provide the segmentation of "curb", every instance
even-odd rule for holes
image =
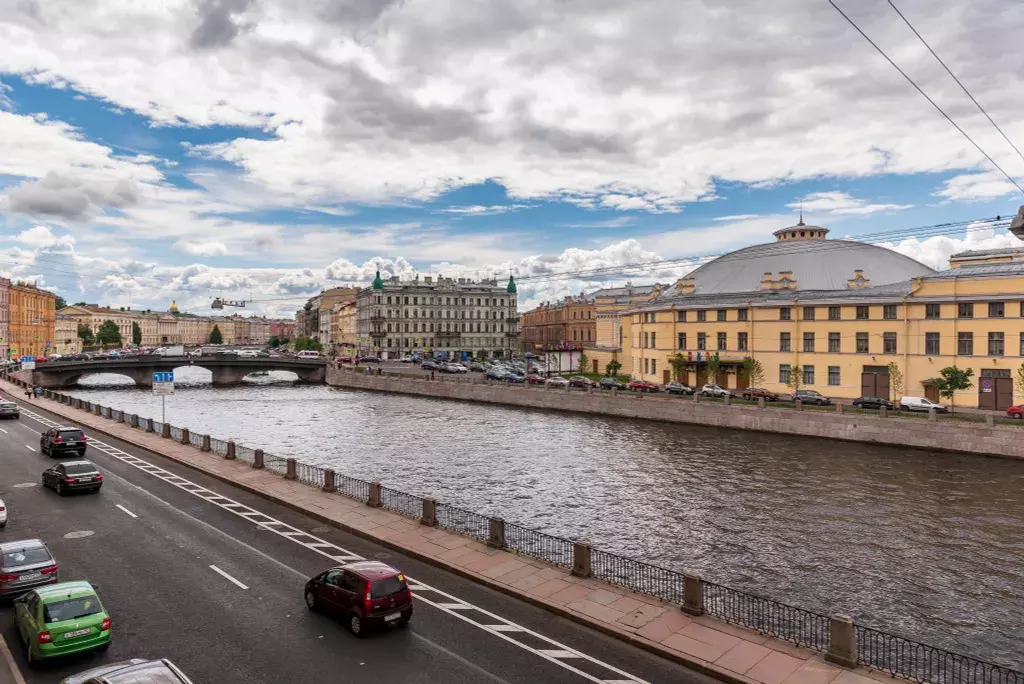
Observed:
[[[0,662],[0,682],[7,681],[4,675],[6,670],[9,669],[13,684],[26,684],[22,675],[4,638],[0,635],[0,659],[6,663]]]
[[[153,455],[167,459],[222,482],[233,486],[345,532],[442,569],[451,573],[589,628],[658,656],[677,663],[728,684],[752,684],[752,680],[718,668],[706,661],[664,651],[656,644],[610,626],[598,624],[576,613],[544,602],[538,598],[519,593],[511,588],[484,577],[480,577],[464,569],[419,552],[376,537],[369,532],[355,528],[250,485],[233,480],[227,476],[207,470],[197,465],[168,454],[161,453],[148,446],[99,427],[91,427],[90,429],[133,446]],[[73,414],[69,415],[54,411],[37,403],[37,407],[63,417],[71,419]],[[506,549],[509,554],[520,555]],[[22,681],[15,684],[26,684]]]

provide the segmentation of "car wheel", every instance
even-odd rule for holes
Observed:
[[[1019,420],[1023,418],[1024,418],[1024,414],[1020,413],[1018,413],[1011,416],[1013,417],[1011,418]]]
[[[86,449],[84,448],[80,450],[79,449],[78,453],[81,458],[84,458],[86,454]]]
[[[63,485],[62,483],[58,483],[55,488],[56,492],[59,496],[63,496]]]
[[[402,618],[397,621],[396,626],[399,628],[403,628],[407,627],[411,619],[411,617],[407,618]]]
[[[824,406],[824,401],[819,399],[819,400],[815,401],[818,406]]]
[[[309,610],[316,610],[317,608],[315,594],[311,591],[307,591],[305,594],[305,602]]]
[[[349,617],[348,626],[351,633],[357,637],[362,637],[364,634],[364,627],[360,616],[356,613],[351,613]]]

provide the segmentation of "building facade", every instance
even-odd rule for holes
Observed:
[[[78,324],[87,325],[95,336],[98,333],[101,325],[108,320],[113,322],[117,325],[123,346],[130,344],[132,339],[132,323],[136,321],[137,312],[90,305],[70,305],[59,312],[76,319],[76,331]]]
[[[294,339],[296,335],[296,330],[298,326],[298,321],[278,320],[271,320],[269,323],[269,337],[276,337],[281,341]]]
[[[4,278],[0,278],[0,359],[5,359],[9,358],[9,352],[10,292],[11,280]]]
[[[495,279],[476,281],[469,279],[425,276],[402,282],[396,276],[384,282],[378,273],[372,286],[359,292],[356,307],[357,351],[359,355],[370,355],[391,359],[413,354],[421,354],[461,359],[508,356],[517,346],[518,326],[516,285],[511,275],[507,284],[501,284]]]
[[[78,335],[78,324],[76,319],[71,316],[57,312],[55,316],[54,341],[53,352],[62,355],[69,355],[81,353],[84,345]]]
[[[577,296],[567,296],[562,301],[551,303],[546,302],[522,315],[522,331],[523,349],[530,352],[581,349],[585,346],[594,344],[596,340],[596,312],[593,296],[581,293]]]
[[[158,344],[165,345],[182,343],[182,336],[179,324],[179,318],[171,314],[160,314],[157,316],[158,332]]]
[[[623,317],[623,365],[632,376],[660,383],[676,377],[693,386],[709,381],[709,354],[716,359],[718,383],[737,389],[753,383],[781,393],[810,388],[835,398],[921,396],[940,400],[934,382],[942,369],[953,366],[974,371],[973,388],[955,393],[954,405],[1004,410],[1013,400],[1016,372],[1024,367],[1024,243],[1020,248],[967,252],[952,256],[948,270],[938,271],[877,245],[826,239],[827,229],[802,223],[775,232],[777,243],[744,248],[707,263]],[[762,377],[749,378],[742,365],[747,357],[758,361]]]
[[[340,302],[333,308],[331,316],[332,326],[331,338],[336,351],[344,356],[354,354],[357,346],[357,303],[355,298]]]
[[[254,317],[249,319],[249,327],[250,343],[256,345],[265,345],[269,342],[271,324],[267,319]]]
[[[11,357],[27,355],[39,356],[47,353],[53,348],[55,319],[55,295],[32,284],[17,281],[9,286],[9,326]]]

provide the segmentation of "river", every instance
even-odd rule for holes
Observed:
[[[203,369],[178,369],[176,395],[167,398],[167,422],[320,465],[330,465],[339,472],[517,522],[555,535],[586,539],[598,548],[678,569],[693,569],[714,581],[822,612],[849,614],[859,621],[928,643],[1023,669],[1024,661],[1024,462],[720,429],[511,408],[289,383],[289,374],[272,373],[231,388],[213,388]],[[84,379],[70,394],[160,420],[160,399],[119,376],[99,375]]]

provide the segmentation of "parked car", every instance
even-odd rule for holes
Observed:
[[[525,377],[517,373],[508,373],[504,378],[505,382],[516,384],[525,383]]]
[[[110,647],[112,626],[111,620],[94,588],[90,583],[82,581],[63,582],[32,590],[18,599],[15,604],[15,622],[26,648],[26,658],[30,667],[44,661],[72,654],[106,650]]]
[[[627,388],[627,385],[616,378],[610,377],[604,377],[598,384],[603,389],[623,389]]]
[[[763,388],[757,387],[747,387],[742,392],[742,397],[747,400],[753,400],[763,398],[767,401],[778,401],[780,397],[777,393],[772,392]]]
[[[503,369],[493,368],[487,371],[485,375],[486,378],[494,380],[503,380],[509,373]]]
[[[0,400],[0,418],[11,418],[20,419],[20,412],[19,407],[15,402],[7,400]]]
[[[103,476],[98,470],[95,465],[88,461],[80,460],[56,464],[42,473],[42,485],[54,489],[58,495],[62,495],[66,492],[83,491],[98,492],[102,486]]]
[[[948,413],[948,408],[922,397],[903,396],[899,402],[899,409],[916,412],[927,412],[932,408],[938,413]]]
[[[693,395],[695,390],[681,383],[673,381],[666,384],[664,389],[668,394],[689,395]]]
[[[732,396],[732,393],[727,389],[715,384],[704,384],[700,391],[700,395],[706,397],[721,397]]]
[[[557,387],[562,388],[568,387],[570,385],[569,381],[565,378],[560,376],[556,376],[547,379],[545,384]]]
[[[426,370],[431,370],[435,371],[439,369],[439,364],[432,360],[426,359],[420,365],[421,369]]]
[[[58,565],[46,545],[40,539],[30,539],[0,543],[0,599],[16,597],[38,586],[59,582]]]
[[[1024,404],[1019,404],[1009,407],[1007,410],[1007,416],[1011,418],[1018,419],[1024,418]]]
[[[584,376],[574,376],[569,379],[570,386],[586,389],[596,386],[595,382]]]
[[[795,391],[792,397],[793,401],[800,399],[803,404],[812,404],[821,406],[833,404],[832,403],[831,399],[822,395],[818,392],[814,390],[809,390],[801,389]]]
[[[853,399],[852,406],[856,408],[869,409],[878,409],[884,406],[886,409],[893,410],[895,407],[893,403],[883,398],[866,396]]]
[[[468,368],[460,363],[454,362],[446,365],[447,372],[456,373],[468,373]]]
[[[525,377],[525,382],[529,384],[537,385],[541,385],[545,384],[546,378],[540,375],[534,374],[530,374]]]
[[[410,356],[404,356],[399,359],[401,363],[413,363],[414,359]]]
[[[627,384],[627,388],[630,390],[642,392],[658,392],[659,388],[657,384],[643,380],[632,380]]]
[[[84,456],[87,450],[87,437],[80,428],[66,426],[51,428],[41,434],[40,443],[40,453],[53,457],[61,457],[73,453],[80,457]]]
[[[146,660],[137,658],[126,661],[102,665],[68,677],[62,680],[60,684],[135,684],[139,682],[152,682],[162,684],[194,684],[191,680],[168,659]]]
[[[381,359],[375,356],[365,356],[357,359],[357,363],[381,363]]]
[[[0,530],[6,526],[8,519],[8,512],[5,505],[4,501],[0,498]]]
[[[342,617],[353,634],[361,637],[370,629],[393,625],[402,627],[410,621],[413,612],[412,595],[405,577],[399,570],[378,561],[361,561],[329,569],[310,579],[305,585],[304,596],[307,607],[311,610],[319,610]]]

